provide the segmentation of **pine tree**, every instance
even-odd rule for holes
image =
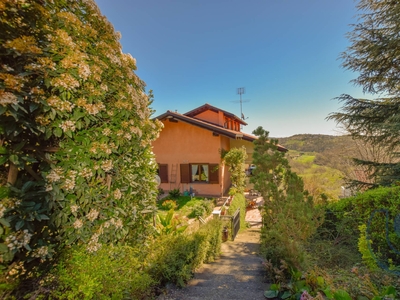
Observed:
[[[397,153],[400,140],[400,50],[400,2],[391,0],[361,0],[357,6],[360,13],[360,23],[354,26],[353,31],[347,34],[351,44],[341,56],[344,68],[359,73],[358,77],[352,81],[355,85],[363,87],[363,91],[379,97],[373,100],[355,98],[347,94],[341,95],[338,99],[343,105],[340,112],[333,113],[327,118],[341,124],[354,139],[361,140],[372,147],[378,145],[390,153]],[[363,158],[354,160],[355,164],[364,170],[362,178],[357,178],[349,180],[350,185],[369,188],[381,185],[390,185],[400,179],[400,168],[398,156],[394,155],[390,161],[384,161],[380,159]]]

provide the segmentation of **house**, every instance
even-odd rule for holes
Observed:
[[[217,196],[224,195],[231,185],[228,169],[221,164],[221,150],[228,151],[232,148],[245,146],[247,153],[246,168],[251,164],[253,148],[253,142],[257,137],[241,132],[241,127],[247,125],[242,119],[231,113],[208,104],[205,104],[184,114],[168,111],[156,117],[164,126],[158,139],[153,142],[153,150],[159,167],[160,187],[164,190],[180,189],[181,192],[193,190],[202,195]],[[279,146],[279,151],[287,151],[285,147]]]

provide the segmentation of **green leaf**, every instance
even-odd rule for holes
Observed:
[[[53,134],[57,137],[61,137],[62,135],[62,129],[58,127],[54,129],[53,130]]]
[[[23,141],[17,144],[17,145],[13,147],[14,151],[18,152],[19,151],[21,150],[26,143],[26,141]]]
[[[1,253],[5,253],[9,251],[8,247],[4,243],[0,243],[0,251]]]
[[[45,133],[45,138],[46,140],[50,138],[52,134],[52,132],[51,128],[47,127],[49,128],[46,128]]]
[[[7,111],[7,108],[1,105],[0,108],[0,115],[1,115]]]
[[[30,112],[34,112],[39,106],[38,104],[34,102],[30,102],[29,106]]]
[[[0,226],[0,236],[4,234],[4,230],[2,226]]]
[[[35,186],[36,183],[32,181],[28,181],[26,182],[25,182],[21,189],[21,191],[25,193],[26,192],[30,190],[33,186]],[[35,203],[34,201],[33,203]]]
[[[289,291],[284,291],[282,295],[279,297],[282,299],[286,299],[292,296],[292,293]]]
[[[8,161],[9,157],[4,155],[2,156],[0,156],[0,165],[2,165]]]
[[[0,148],[0,154],[7,154],[8,152],[6,147],[2,146]]]
[[[337,290],[334,294],[334,296],[333,294],[335,300],[352,300],[352,299],[348,293],[346,291],[342,290]]]
[[[75,110],[73,116],[73,120],[77,120],[76,121],[85,116],[87,114],[84,112],[79,110]]]
[[[43,214],[41,214],[38,216],[42,219],[40,220],[49,220],[50,219],[47,215]]]
[[[330,299],[333,298],[333,295],[329,287],[324,290],[323,291],[326,297]]]
[[[20,220],[16,223],[15,228],[16,231],[20,230],[25,224],[25,221],[24,220]]]
[[[4,218],[0,218],[0,223],[6,227],[10,227],[11,226],[9,222],[5,219]]]
[[[66,132],[65,130],[65,134],[72,139],[72,131],[71,130],[67,130]]]
[[[396,289],[392,286],[388,286],[384,292],[383,295],[396,295]]]
[[[14,154],[9,156],[9,160],[16,165],[19,165],[19,159],[17,155]]]
[[[274,290],[268,290],[264,292],[264,296],[269,299],[272,299],[277,297],[279,292]]]

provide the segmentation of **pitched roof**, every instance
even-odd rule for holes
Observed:
[[[182,114],[175,112],[169,111],[154,118],[156,119],[163,120],[168,119],[181,121],[201,128],[206,129],[216,134],[222,135],[230,138],[235,139],[240,138],[247,141],[252,142],[258,138],[253,135],[224,128],[224,127],[202,120],[188,116],[187,114]],[[289,150],[278,144],[278,150],[284,152]]]
[[[234,119],[243,125],[248,125],[244,120],[229,112],[216,107],[207,103],[190,111],[184,114],[185,116],[194,117],[199,114],[205,111],[210,110],[217,113],[220,111],[224,113],[224,115],[225,115]]]

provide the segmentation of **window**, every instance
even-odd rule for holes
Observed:
[[[210,183],[214,184],[219,183],[219,177],[218,164],[180,164],[181,178],[181,183]]]
[[[208,164],[191,164],[191,181],[194,182],[208,182],[209,180],[209,168]]]
[[[158,174],[161,180],[161,183],[168,183],[168,165],[166,164],[159,164],[158,167]]]

